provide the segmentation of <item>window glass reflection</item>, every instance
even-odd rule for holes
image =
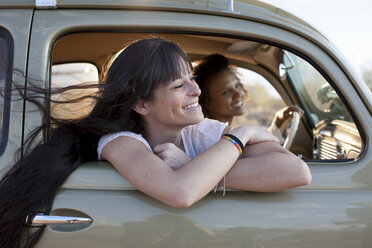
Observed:
[[[288,75],[291,81],[293,86],[303,103],[310,112],[312,120],[315,125],[323,120],[344,120],[352,123],[352,119],[345,106],[335,91],[319,72],[311,65],[300,57],[288,52],[289,55],[294,63],[294,67],[287,70]],[[291,63],[287,56],[283,56],[284,65],[288,65]]]

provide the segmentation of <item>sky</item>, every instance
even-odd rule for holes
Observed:
[[[260,0],[275,6],[294,14],[307,22],[317,29],[334,43],[359,73],[362,74],[363,70],[372,69],[372,0]]]

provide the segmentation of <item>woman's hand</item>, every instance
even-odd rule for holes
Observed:
[[[276,113],[273,121],[276,125],[276,126],[281,130],[282,134],[285,128],[293,117],[293,112],[297,112],[302,116],[304,112],[301,108],[295,105],[291,105],[283,108],[277,112]]]
[[[155,154],[174,170],[178,169],[191,160],[191,159],[187,154],[174,144],[172,143],[164,143],[162,144],[156,145],[153,150]]]
[[[240,139],[243,144],[253,144],[270,141],[271,142],[279,143],[279,141],[276,137],[266,130],[266,128],[260,126],[250,125],[242,125],[231,129],[228,133],[232,134]]]

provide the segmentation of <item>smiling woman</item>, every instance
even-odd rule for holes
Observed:
[[[133,109],[142,116],[147,124],[147,133],[151,134],[164,133],[163,129],[161,133],[157,128],[161,127],[162,128],[170,126],[178,126],[182,127],[198,123],[204,118],[198,101],[198,97],[200,94],[200,89],[193,79],[191,69],[188,65],[185,69],[181,69],[182,72],[179,78],[171,82],[166,85],[162,84],[154,91],[154,101],[149,101],[139,100]],[[169,135],[165,135],[166,138]]]
[[[229,65],[227,58],[218,54],[214,54],[207,57],[202,61],[198,65],[195,69],[196,80],[202,91],[200,100],[205,116],[211,118],[216,119],[222,122],[231,122],[234,116],[239,116],[245,113],[244,105],[243,104],[247,96],[247,92],[243,86],[233,67]]]
[[[263,128],[244,125],[229,129],[221,122],[204,119],[198,100],[200,90],[191,73],[191,62],[182,49],[173,43],[159,38],[152,38],[135,41],[119,53],[114,59],[102,81],[97,87],[101,90],[94,97],[96,101],[92,110],[87,116],[80,119],[58,119],[45,112],[50,119],[48,127],[52,134],[48,142],[38,146],[14,165],[0,182],[0,197],[5,200],[0,209],[0,244],[6,247],[29,247],[35,244],[43,229],[30,233],[25,232],[24,223],[38,213],[49,213],[56,190],[72,171],[85,161],[106,160],[112,164],[118,172],[137,188],[146,194],[170,206],[177,208],[189,207],[209,193],[224,177],[223,186],[235,189],[270,192],[308,184],[311,179],[309,168],[303,161],[279,145],[277,139]]]
[[[228,59],[222,55],[218,54],[212,54],[202,60],[195,69],[196,80],[201,89],[201,95],[200,100],[204,113],[206,117],[218,120],[222,122],[227,123],[231,126],[234,118],[235,117],[244,115],[247,111],[246,107],[243,103],[247,100],[248,92],[243,85],[237,73],[237,69],[228,63]],[[304,111],[296,105],[291,106],[285,107],[276,112],[273,121],[268,130],[278,138],[281,144],[285,144],[285,140],[282,136],[286,131],[286,127],[294,116],[293,112],[296,112],[302,115]]]

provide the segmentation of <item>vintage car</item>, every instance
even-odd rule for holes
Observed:
[[[239,123],[247,121],[265,125],[272,117],[276,107],[295,104],[301,107],[305,113],[298,121],[293,121],[289,130],[286,147],[306,161],[313,173],[311,185],[276,193],[228,191],[224,197],[221,192],[211,193],[189,208],[176,209],[160,203],[137,190],[105,162],[93,162],[81,165],[61,187],[55,199],[51,216],[38,215],[30,227],[48,224],[36,248],[51,247],[108,247],[267,247],[372,247],[372,94],[342,55],[328,39],[302,20],[276,7],[254,0],[178,0],[137,0],[1,0],[0,8],[0,87],[9,89],[13,82],[26,88],[30,83],[47,89],[71,83],[95,81],[107,59],[131,41],[145,37],[163,37],[179,44],[195,63],[209,54],[216,53],[225,55],[238,70],[246,82],[252,100],[248,102],[249,116],[239,118]],[[1,175],[14,163],[14,152],[22,146],[30,131],[45,120],[32,104],[21,101],[17,92],[3,91],[0,100],[0,162]],[[90,110],[89,102],[85,105],[65,108],[51,106],[54,115],[82,115]],[[48,139],[46,131],[41,139]]]

